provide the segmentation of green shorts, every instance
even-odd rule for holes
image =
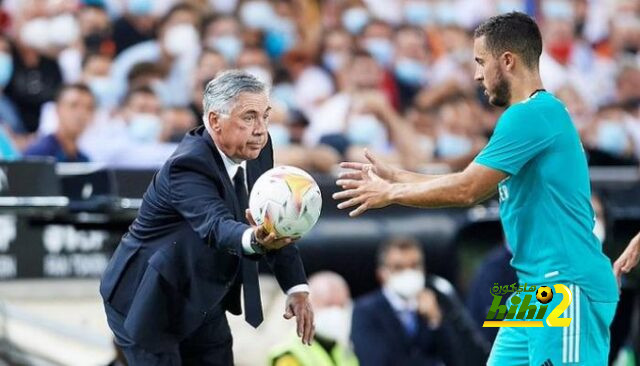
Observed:
[[[487,365],[496,366],[526,365],[537,366],[555,366],[567,364],[603,366],[608,364],[608,360],[610,337],[609,328],[615,314],[617,302],[598,302],[590,300],[588,296],[580,291],[580,287],[572,284],[566,284],[573,293],[573,301],[560,317],[573,318],[569,327],[550,327],[543,321],[544,327],[502,327],[499,331],[491,351]],[[548,315],[562,299],[562,295],[558,294],[550,301],[544,320]],[[510,299],[506,302],[511,305]]]

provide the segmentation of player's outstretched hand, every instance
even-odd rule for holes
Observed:
[[[253,218],[249,209],[245,211],[246,218],[249,224],[253,227],[256,238],[257,241],[268,250],[276,250],[291,244],[298,240],[298,237],[279,237],[275,232],[271,232],[263,225],[258,226]]]
[[[347,188],[340,192],[334,193],[332,197],[336,200],[346,200],[336,206],[341,209],[357,206],[355,210],[352,210],[349,214],[352,218],[359,215],[370,209],[381,208],[391,204],[391,192],[392,184],[378,176],[373,170],[371,166],[363,168],[365,172],[362,179],[358,180],[354,180],[350,183]]]
[[[620,284],[622,273],[629,273],[638,263],[640,259],[640,233],[638,233],[629,243],[625,250],[615,262],[613,266],[614,272],[619,284]]]
[[[310,345],[314,335],[315,330],[314,323],[314,316],[311,305],[308,298],[309,294],[306,292],[295,292],[287,296],[284,318],[288,320],[295,316],[296,318],[297,330],[297,334],[301,339],[303,344]]]
[[[340,163],[340,167],[348,170],[339,174],[336,183],[344,189],[351,189],[357,181],[361,181],[367,178],[366,175],[367,175],[366,171],[369,169],[381,178],[391,183],[395,182],[396,169],[374,156],[368,149],[364,149],[364,154],[369,163],[351,162],[344,162]]]

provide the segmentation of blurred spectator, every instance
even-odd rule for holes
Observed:
[[[396,31],[394,40],[395,52],[393,64],[393,70],[395,79],[399,87],[399,96],[401,109],[404,110],[413,99],[417,92],[427,83],[429,62],[425,33],[420,28],[408,26],[404,26]]]
[[[110,120],[104,120],[92,127],[82,139],[82,145],[94,161],[104,162],[110,165],[134,167],[156,167],[161,165],[172,153],[176,145],[167,142],[171,137],[178,138],[173,136],[174,128],[190,124],[192,120],[190,116],[185,116],[187,110],[182,107],[178,113],[170,112],[166,121],[172,124],[171,128],[167,127],[161,117],[163,109],[159,99],[149,87],[141,86],[128,92],[125,98],[123,107],[118,116]],[[108,140],[109,144],[99,143]]]
[[[340,155],[331,147],[324,145],[309,147],[302,145],[302,138],[309,123],[305,116],[300,112],[295,110],[288,112],[284,106],[272,101],[273,108],[269,128],[269,133],[271,137],[274,149],[274,163],[277,165],[290,165],[298,167],[308,171],[313,171],[323,173],[329,173],[336,167],[340,160]]]
[[[241,37],[241,27],[238,21],[235,17],[224,15],[217,15],[209,17],[203,21],[202,28],[202,43],[208,48],[216,51],[223,56],[228,63],[233,65],[243,48],[243,41]]]
[[[190,109],[183,107],[170,107],[163,111],[161,116],[163,129],[159,140],[163,142],[174,143],[179,143],[187,132],[197,126],[196,120]]]
[[[443,314],[435,294],[432,290],[425,288],[425,271],[422,251],[419,243],[412,239],[392,239],[380,247],[378,256],[377,275],[382,285],[382,289],[358,299],[354,307],[351,338],[354,344],[356,354],[363,365],[408,365],[438,365],[444,363],[448,365],[455,365],[457,356],[451,330],[443,319]]]
[[[420,159],[416,153],[417,139],[410,126],[394,109],[384,94],[380,91],[383,75],[383,71],[373,58],[365,50],[355,54],[341,74],[344,81],[342,90],[322,104],[311,119],[311,123],[305,135],[305,142],[309,147],[321,142],[331,146],[350,160],[362,160],[361,147],[369,147],[380,154],[385,159],[411,169],[416,167]]]
[[[194,75],[194,79],[193,88],[191,96],[191,102],[189,106],[198,124],[202,124],[203,110],[202,100],[205,87],[208,82],[214,78],[216,74],[226,69],[228,65],[224,57],[219,53],[205,47],[200,55],[198,61]]]
[[[93,117],[95,106],[95,100],[89,88],[84,84],[70,84],[62,87],[57,96],[55,101],[59,124],[55,133],[49,134],[39,138],[23,152],[25,156],[48,156],[53,157],[59,162],[86,162],[90,160],[87,155],[78,148],[78,139],[85,129]]]
[[[149,62],[156,63],[161,71],[163,76],[154,89],[164,105],[169,106],[175,105],[184,106],[189,105],[192,78],[190,77],[194,69],[200,50],[200,39],[198,31],[200,17],[195,8],[187,3],[177,3],[159,21],[157,39],[137,44],[120,53],[114,61],[112,74],[120,97],[127,88],[127,76],[134,65],[143,62]]]
[[[49,56],[55,56],[55,50],[59,48],[58,44],[65,43],[74,36],[69,29],[62,29],[70,34],[60,34],[61,30],[54,27],[47,15],[46,10],[41,1],[33,0],[28,0],[20,3],[20,14],[17,14],[17,35],[12,53],[13,63],[13,73],[5,92],[16,106],[21,123],[13,132],[22,134],[35,132],[38,128],[40,116],[40,108],[44,103],[53,99],[55,92],[62,84],[62,74],[57,62]],[[71,29],[73,25],[68,26],[69,17],[61,17],[59,23],[63,28],[67,27]],[[57,35],[61,39],[56,39]]]
[[[151,40],[154,34],[155,17],[152,13],[153,7],[153,0],[125,0],[125,9],[123,14],[113,23],[113,37],[117,54],[134,45]]]
[[[309,277],[310,299],[314,310],[315,322],[315,335],[310,346],[302,345],[297,337],[293,336],[289,341],[273,348],[270,353],[268,365],[273,366],[294,366],[298,365],[319,366],[358,366],[358,361],[354,353],[349,347],[349,338],[352,306],[349,288],[345,280],[335,272],[319,272]]]
[[[108,55],[97,53],[89,53],[84,57],[82,64],[82,72],[81,81],[89,86],[97,102],[97,107],[104,109],[111,109],[115,107],[117,103],[113,90],[113,86],[110,76],[109,78],[112,63],[112,59]]]
[[[633,140],[626,127],[625,122],[630,117],[619,105],[611,104],[600,108],[596,114],[595,119],[584,133],[584,141],[589,157],[589,165],[634,165],[638,164],[638,160],[634,155],[635,148]]]

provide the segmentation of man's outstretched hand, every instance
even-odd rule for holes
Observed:
[[[288,320],[295,316],[297,325],[297,334],[301,339],[303,344],[310,345],[314,335],[315,330],[314,321],[314,316],[312,308],[309,301],[309,294],[306,292],[295,292],[287,296],[284,318]]]

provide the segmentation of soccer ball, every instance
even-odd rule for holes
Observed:
[[[552,300],[553,296],[553,292],[551,288],[547,286],[542,286],[537,289],[536,294],[536,298],[540,303],[545,304],[549,303]]]
[[[278,236],[286,236],[301,237],[313,227],[320,216],[322,201],[320,189],[314,179],[302,169],[290,166],[280,166],[269,170],[259,177],[252,188],[249,200],[249,208],[252,216],[258,225],[264,225],[269,232],[274,232]]]

